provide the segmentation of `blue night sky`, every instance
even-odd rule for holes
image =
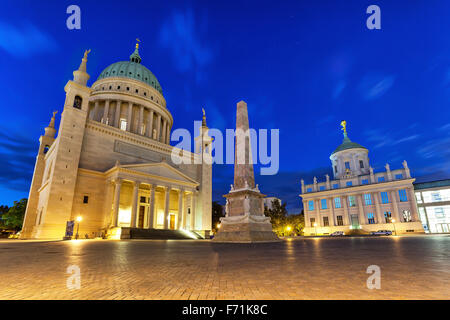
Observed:
[[[250,126],[254,128],[280,129],[280,172],[274,176],[255,176],[263,193],[279,197],[288,202],[289,212],[300,212],[300,178],[310,182],[315,174],[321,182],[327,172],[331,174],[329,155],[342,141],[340,121],[346,119],[350,138],[368,148],[372,167],[379,172],[387,161],[396,170],[406,158],[413,174],[419,181],[448,178],[450,174],[450,23],[450,1],[312,1],[103,1],[15,1],[2,1],[0,13],[0,77],[2,120],[0,124],[0,203],[9,205],[28,194],[39,138],[50,119],[52,110],[62,110],[65,97],[64,86],[78,66],[85,49],[92,49],[88,60],[89,85],[93,83],[102,70],[112,63],[127,59],[134,49],[135,37],[142,40],[140,51],[142,63],[155,74],[162,86],[168,107],[174,118],[174,128],[193,128],[193,120],[201,120],[201,106],[206,108],[209,127],[221,129],[234,128],[236,103],[242,99],[248,103]],[[232,182],[232,166],[215,166],[213,173],[214,200],[221,200]],[[366,7],[376,3],[381,9],[381,30],[367,30],[366,25]],[[66,25],[66,9],[72,3],[81,7],[81,30],[67,30]]]

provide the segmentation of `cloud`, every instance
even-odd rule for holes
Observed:
[[[57,49],[57,45],[53,38],[48,34],[42,31],[31,23],[27,23],[20,27],[2,22],[0,22],[0,48],[14,56],[22,58],[27,58],[35,54],[50,52]]]
[[[371,148],[376,149],[381,147],[390,146],[394,146],[399,144],[417,139],[421,137],[421,135],[417,134],[401,137],[396,133],[388,132],[378,129],[367,129],[364,133],[368,140],[373,142],[376,144]]]
[[[172,14],[168,20],[164,22],[160,31],[159,38],[160,43],[163,48],[168,49],[173,59],[175,65],[178,70],[183,73],[191,71],[200,72],[196,76],[197,81],[204,79],[204,74],[200,71],[213,60],[213,50],[201,41],[199,30],[196,29],[196,22],[191,10],[184,12],[176,12]]]
[[[0,133],[0,186],[6,189],[25,192],[29,190],[29,185],[31,180],[36,157],[36,153],[38,150],[38,146],[36,140],[29,139],[21,136],[20,133],[14,132],[9,134],[4,132],[10,132],[10,130],[5,128],[1,128]]]
[[[391,75],[384,76],[378,75],[366,75],[362,80],[359,87],[362,97],[366,100],[373,100],[379,98],[385,94],[393,85],[395,81],[395,76]]]

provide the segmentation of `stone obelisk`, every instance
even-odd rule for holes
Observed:
[[[244,101],[240,101],[237,105],[235,154],[234,175],[234,182],[229,193],[223,196],[226,198],[226,216],[221,219],[221,226],[213,241],[220,242],[241,242],[245,243],[256,242],[263,242],[280,241],[272,230],[270,219],[264,215],[264,204],[263,199],[265,195],[261,194],[255,182],[252,157],[250,138],[247,105]]]

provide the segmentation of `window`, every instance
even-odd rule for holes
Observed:
[[[146,203],[146,197],[145,196],[141,196],[140,199],[140,203]]]
[[[343,226],[343,217],[340,215],[336,217],[337,221],[337,225],[339,226]]]
[[[402,179],[403,177],[403,175],[401,174],[396,174],[395,177],[395,179]]]
[[[329,227],[329,221],[328,217],[323,217],[323,226],[327,227],[328,225]]]
[[[442,200],[441,196],[439,192],[436,192],[431,194],[432,202],[439,201],[440,201]]]
[[[307,188],[307,192],[312,192],[312,188]]]
[[[364,168],[364,164],[363,160],[359,160],[360,168]]]
[[[120,90],[120,88],[122,87],[118,86],[117,89]]]
[[[438,208],[434,208],[434,212],[437,219],[441,219],[446,217],[445,216],[444,208],[440,207]]]
[[[321,209],[327,209],[327,203],[326,199],[321,199]]]
[[[416,192],[418,193],[415,193],[415,195],[417,203],[422,203],[422,200],[420,192]]]
[[[340,197],[336,197],[338,198],[334,198],[335,206],[335,208],[341,208],[341,201]]]
[[[44,148],[43,153],[46,154],[47,153],[49,149],[49,145],[46,145]]]
[[[73,107],[79,109],[81,109],[82,105],[82,98],[79,96],[75,96],[74,101]]]
[[[314,209],[314,201],[310,200],[312,201],[308,201],[308,207],[309,211],[313,211]]]
[[[350,196],[348,197],[349,207],[354,207],[356,206],[355,197],[356,196]]]
[[[86,204],[88,203],[89,199],[89,197],[88,196],[84,196],[83,199],[83,203]]]
[[[401,189],[399,190],[398,190],[400,202],[406,202],[408,201],[406,191],[405,189]]]
[[[374,215],[373,213],[368,213],[367,215],[368,219],[368,223],[371,224],[375,224],[375,220]]]
[[[315,218],[310,218],[310,224],[313,228],[315,225]]]
[[[388,193],[386,192],[380,192],[381,198],[382,203],[385,204],[389,203]]]
[[[349,162],[345,162],[345,167],[346,169],[350,169],[350,163]]]
[[[126,131],[127,129],[127,121],[124,119],[120,119],[120,129]]]
[[[411,214],[409,210],[403,210],[402,214],[403,218],[403,221],[406,222],[410,222],[412,221],[411,216]]]
[[[334,168],[334,172],[337,173],[337,166],[335,164]]]
[[[384,182],[385,180],[385,178],[383,177],[378,177],[378,182],[381,183],[379,182]]]
[[[365,205],[372,205],[372,203],[371,194],[364,194]]]
[[[370,183],[369,182],[368,179],[363,179],[361,182],[362,185],[366,185]]]
[[[385,212],[384,215],[385,215],[385,219],[386,223],[391,223],[392,219],[392,217],[391,212]]]
[[[320,191],[324,191],[325,190],[325,186],[320,186],[319,189]]]
[[[346,186],[348,187],[352,186],[352,181],[348,181],[347,183],[346,181]]]
[[[333,189],[338,189],[339,188],[339,184],[333,184]]]

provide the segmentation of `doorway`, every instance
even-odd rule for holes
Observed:
[[[175,216],[174,214],[170,214],[170,222],[169,227],[172,231],[173,230],[175,229]]]
[[[139,211],[138,222],[138,226],[136,227],[140,228],[144,228],[144,224],[145,210],[145,206],[141,206],[143,205],[139,206]]]

